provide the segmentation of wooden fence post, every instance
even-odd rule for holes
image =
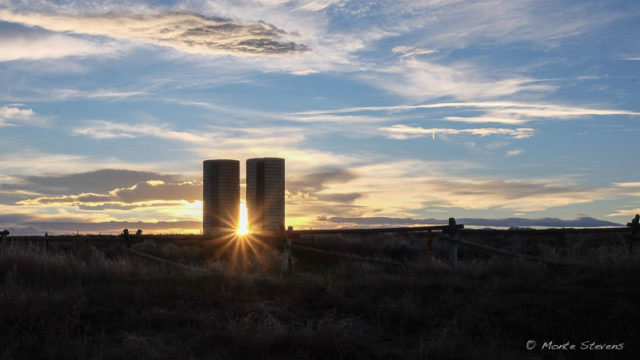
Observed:
[[[131,248],[131,240],[129,234],[129,232],[127,228],[126,227],[123,231],[122,235],[124,238],[124,240],[128,249]]]
[[[282,272],[285,275],[289,275],[293,271],[293,267],[291,251],[291,245],[293,233],[293,227],[289,226],[286,232],[284,231],[281,233],[284,241],[283,244],[284,247],[282,257],[283,255]]]
[[[430,257],[432,255],[433,237],[433,233],[431,229],[428,230],[427,241],[427,252]]]
[[[458,262],[458,244],[452,240],[450,243],[450,262],[452,270],[457,270]],[[455,218],[449,218],[449,226],[447,230],[448,234],[453,240],[457,239],[456,228],[456,223]]]
[[[4,242],[2,241],[5,240],[10,233],[9,231],[5,229],[5,230],[0,231],[0,242]]]
[[[630,223],[627,224],[631,233],[629,237],[629,248],[628,246],[629,252],[629,258],[633,260],[634,254],[633,255],[634,247],[634,243],[637,239],[639,230],[640,230],[640,214],[636,214],[635,216]]]

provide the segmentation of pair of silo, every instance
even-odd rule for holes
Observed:
[[[248,214],[248,228],[255,232],[272,232],[284,229],[285,207],[284,193],[285,187],[285,175],[284,158],[255,158],[246,160],[246,202]],[[240,216],[240,162],[236,160],[204,160],[203,165],[203,231],[205,236],[210,236],[220,233],[235,231],[238,227]]]

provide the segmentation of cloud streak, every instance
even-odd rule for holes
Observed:
[[[605,215],[608,217],[612,217],[627,216],[631,217],[636,215],[634,214],[640,214],[640,208],[635,208],[631,209],[619,209],[612,213]]]
[[[171,129],[168,124],[129,124],[98,120],[92,120],[87,122],[87,126],[75,128],[72,132],[77,135],[83,135],[98,139],[129,138],[133,138],[143,136],[151,136],[164,139],[175,140],[193,143],[204,143],[208,141],[210,137],[196,134],[189,132],[176,131]]]
[[[251,55],[279,55],[303,52],[309,49],[304,45],[282,40],[284,36],[291,36],[283,30],[263,22],[244,22],[183,12],[171,12],[145,16],[120,13],[113,13],[98,15],[54,15],[32,12],[19,13],[5,9],[0,11],[0,21],[12,22],[32,27],[36,26],[50,31],[99,36],[136,41],[172,48],[182,52],[197,54],[246,56]]]
[[[491,110],[499,113],[506,114],[523,116],[529,118],[576,118],[584,116],[599,116],[618,115],[639,116],[640,112],[626,110],[589,108],[567,105],[502,101],[471,101],[467,102],[441,102],[412,105],[375,106],[343,108],[339,109],[315,110],[300,112],[297,114],[308,115],[333,114],[365,112],[403,112],[420,110],[449,108],[456,109],[472,109]],[[461,121],[466,118],[456,117],[451,121]]]
[[[391,49],[392,53],[399,54],[404,57],[409,57],[421,55],[426,55],[433,54],[438,52],[438,50],[430,49],[422,49],[409,46],[398,46]]]
[[[32,34],[16,32],[12,32],[7,34],[0,34],[0,62],[20,60],[31,60],[54,59],[70,56],[82,56],[103,55],[113,52],[113,48],[104,44],[99,44],[76,38],[71,36],[59,34]]]
[[[534,129],[530,128],[519,128],[515,129],[499,128],[485,128],[463,129],[437,128],[426,128],[403,125],[394,125],[390,127],[382,127],[378,129],[385,133],[389,138],[398,140],[429,136],[433,137],[435,140],[436,135],[451,135],[468,134],[478,136],[501,135],[505,135],[515,139],[522,139],[531,137],[534,133]]]
[[[297,127],[227,127],[210,127],[206,130],[198,129],[191,129],[187,131],[177,131],[167,124],[137,123],[131,124],[99,120],[90,120],[72,130],[73,134],[91,137],[95,139],[106,140],[118,138],[134,138],[147,136],[156,138],[183,142],[188,145],[189,150],[195,153],[201,158],[231,158],[242,159],[265,156],[265,154],[276,157],[283,157],[287,159],[288,165],[301,170],[317,167],[316,163],[309,162],[308,158],[314,158],[320,163],[329,166],[344,165],[354,161],[358,157],[351,154],[336,154],[332,152],[306,148],[299,145],[307,139],[307,134],[316,130]]]
[[[506,151],[506,155],[507,157],[511,157],[519,155],[523,153],[525,151],[521,149],[512,149],[514,150],[510,150]]]
[[[469,100],[475,100],[492,99],[524,92],[547,92],[555,88],[550,85],[541,84],[538,80],[527,77],[512,77],[500,80],[488,78],[482,74],[486,72],[471,64],[464,63],[444,65],[429,61],[419,60],[413,57],[406,57],[396,65],[384,68],[377,68],[358,76],[373,85],[408,98],[417,99],[435,99],[449,96],[456,99]]]

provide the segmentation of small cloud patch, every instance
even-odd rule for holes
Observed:
[[[439,50],[429,49],[423,49],[407,46],[396,46],[398,47],[394,47],[391,51],[396,54],[398,54],[404,57],[407,57],[421,55],[427,55],[435,53],[439,52],[437,51]]]

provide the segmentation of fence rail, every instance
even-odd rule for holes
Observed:
[[[421,266],[418,264],[393,261],[373,258],[316,248],[292,243],[292,239],[298,239],[300,235],[341,234],[398,233],[421,232],[427,236],[428,242],[428,249],[430,250],[434,231],[440,231],[444,234],[439,238],[451,244],[449,257],[452,269],[457,269],[458,259],[457,245],[462,245],[503,256],[508,256],[555,265],[581,267],[589,267],[584,264],[570,262],[559,259],[551,259],[493,247],[459,238],[461,234],[554,234],[577,233],[618,233],[623,232],[628,241],[629,256],[632,257],[635,243],[640,240],[640,215],[637,214],[626,227],[612,228],[596,228],[576,229],[572,228],[554,229],[510,229],[506,230],[482,229],[465,229],[463,224],[456,224],[455,218],[450,218],[448,225],[413,227],[358,229],[300,230],[290,230],[270,237],[281,240],[280,244],[283,248],[283,255],[285,259],[286,271],[292,271],[292,257],[291,250],[307,251],[322,255],[338,257],[350,260],[397,266]],[[70,236],[57,238],[53,236],[35,237],[10,237],[6,231],[2,232],[1,239],[36,241],[43,241],[47,243],[47,249],[49,241],[117,243],[122,242],[126,243],[130,253],[146,259],[190,270],[199,269],[192,266],[178,263],[151,255],[131,248],[133,244],[145,240],[138,235],[132,236],[126,228],[121,235],[116,238],[103,236],[89,237]]]
[[[368,257],[333,251],[311,247],[300,245],[292,244],[282,246],[287,247],[292,249],[310,252],[325,255],[342,258],[349,260],[356,261],[374,263],[383,265],[400,266],[420,266],[419,264],[415,264],[403,262],[393,261]]]
[[[341,257],[354,261],[362,261],[395,265],[412,266],[417,264],[393,262],[370,258],[294,244],[292,242],[292,238],[299,238],[299,235],[332,234],[386,233],[413,232],[428,231],[428,249],[430,250],[433,237],[432,230],[439,230],[446,234],[439,238],[451,243],[449,257],[451,268],[456,271],[458,264],[458,244],[494,254],[519,258],[554,265],[587,268],[589,265],[556,259],[552,259],[498,248],[466,240],[460,238],[460,234],[554,234],[577,233],[624,233],[629,240],[629,257],[633,256],[634,243],[639,240],[640,230],[640,215],[636,215],[626,227],[610,228],[594,228],[576,229],[572,228],[554,229],[510,229],[506,230],[464,229],[464,225],[456,223],[454,218],[449,218],[449,224],[444,226],[374,229],[345,229],[323,230],[309,230],[295,231],[291,228],[282,235],[283,239],[284,253],[288,258],[285,262],[289,266],[286,271],[292,271],[291,250],[296,249],[314,252],[318,254]]]
[[[528,254],[501,249],[485,245],[469,241],[458,238],[454,238],[446,236],[443,236],[442,239],[450,242],[464,245],[481,250],[487,252],[502,255],[521,258],[522,259],[546,263],[554,265],[568,266],[583,267],[589,267],[588,265],[584,264],[569,262],[561,260],[556,259],[552,259],[531,255]]]

